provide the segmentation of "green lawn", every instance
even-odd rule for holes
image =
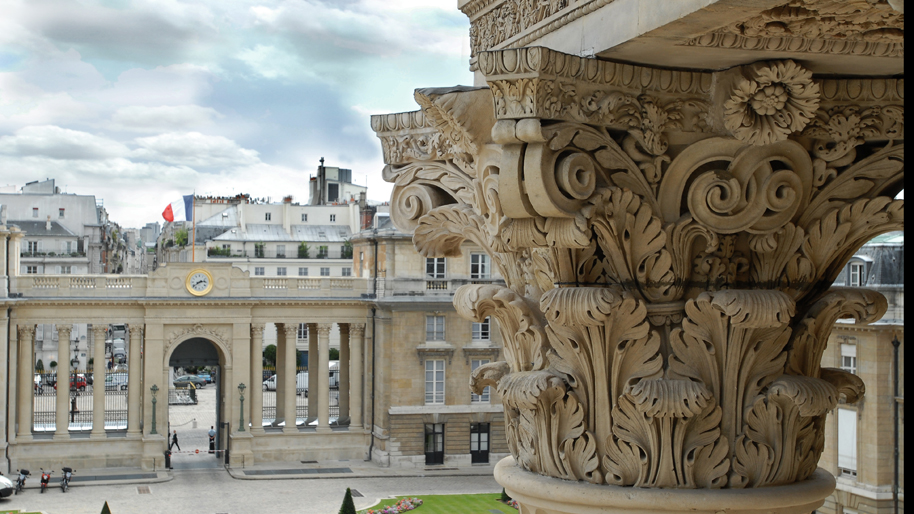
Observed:
[[[518,510],[496,501],[500,496],[499,492],[494,494],[448,495],[418,496],[424,504],[413,511],[417,514],[491,514],[492,510],[506,514],[517,514]],[[384,501],[371,509],[377,509],[394,504],[404,496]],[[368,509],[359,512],[364,513]]]

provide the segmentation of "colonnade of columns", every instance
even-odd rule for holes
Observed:
[[[350,428],[362,428],[362,365],[365,324],[361,323],[339,323],[340,332],[339,391],[339,424],[349,423]],[[308,323],[308,401],[306,426],[317,419],[317,432],[330,431],[330,378],[329,359],[331,323]],[[276,403],[276,415],[273,426],[283,426],[283,433],[297,432],[296,421],[297,417],[296,406],[297,372],[296,344],[299,322],[277,322]],[[263,380],[263,344],[264,324],[254,323],[251,327],[251,384],[260,384]],[[253,394],[250,402],[252,433],[263,433],[263,398],[261,394]]]
[[[36,323],[16,323],[16,340],[18,360],[17,407],[17,426],[16,437],[22,440],[29,440],[32,436],[34,412],[35,337]],[[58,342],[57,392],[55,402],[55,428],[53,436],[55,440],[69,440],[69,414],[71,407],[69,394],[70,376],[70,339],[72,332],[72,324],[57,324]],[[140,414],[142,378],[141,349],[144,331],[142,325],[130,324],[129,329],[127,418],[127,437],[141,437]],[[105,390],[106,368],[104,363],[106,331],[108,325],[104,323],[94,323],[91,330],[93,341],[93,412],[90,438],[105,438]]]

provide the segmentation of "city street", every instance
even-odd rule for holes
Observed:
[[[347,487],[355,489],[364,496],[354,498],[357,509],[367,508],[383,498],[400,495],[446,494],[500,492],[501,488],[491,476],[437,476],[433,477],[343,478],[279,480],[235,480],[223,469],[176,470],[172,481],[145,485],[129,484],[93,486],[75,483],[65,495],[55,486],[42,495],[37,489],[29,488],[24,493],[0,500],[0,510],[17,509],[28,512],[37,511],[47,514],[99,514],[106,500],[113,514],[170,514],[184,512],[199,514],[309,513],[334,514],[338,511]],[[58,484],[59,478],[56,473],[51,481],[54,486]],[[140,494],[148,486],[149,493]]]

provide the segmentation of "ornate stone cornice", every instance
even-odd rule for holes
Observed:
[[[500,352],[500,348],[496,346],[486,347],[464,346],[461,351],[464,355],[466,364],[469,365],[471,360],[474,358],[484,357],[489,359],[494,362],[498,357]]]
[[[891,57],[904,58],[904,27],[903,14],[894,10],[888,3],[868,0],[792,0],[787,4],[764,11],[750,18],[689,40],[684,45],[693,46],[748,50],[780,51],[794,53],[807,53]]]
[[[227,352],[230,358],[232,351],[232,347],[223,331],[218,329],[208,327],[200,323],[181,328],[172,329],[166,339],[164,351],[167,354],[170,348],[177,342],[188,338],[188,336],[195,336],[210,339]]]
[[[421,345],[416,348],[417,355],[420,363],[424,363],[427,359],[446,359],[448,365],[450,365],[454,354],[456,350],[456,348],[452,346],[429,346]]]

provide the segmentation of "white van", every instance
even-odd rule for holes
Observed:
[[[308,395],[308,372],[303,371],[296,374],[296,394],[303,394],[306,398]],[[277,375],[273,375],[273,376],[263,381],[263,391],[276,391],[277,383]]]
[[[105,390],[127,390],[128,386],[128,373],[107,373],[105,379]]]

